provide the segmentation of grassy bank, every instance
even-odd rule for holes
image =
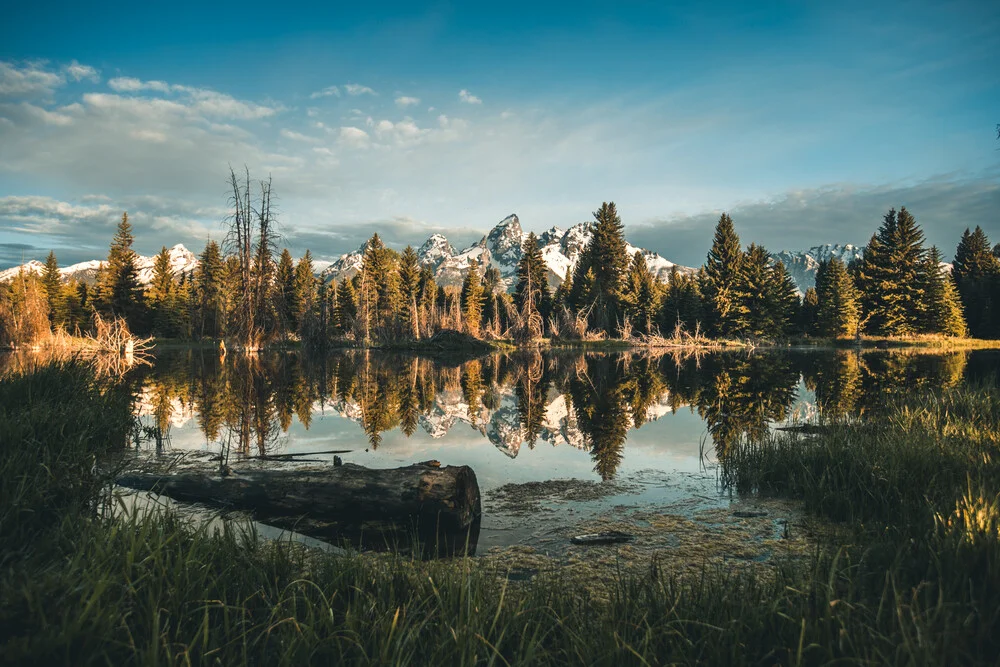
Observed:
[[[107,487],[95,459],[127,447],[131,423],[127,387],[97,385],[85,366],[49,367],[0,381],[0,470],[4,479],[0,520],[0,661],[15,664],[597,664],[994,664],[1000,649],[1000,555],[998,525],[1000,402],[989,390],[955,390],[889,407],[875,425],[835,426],[806,443],[791,434],[736,449],[725,464],[726,479],[738,488],[799,497],[816,513],[845,521],[852,545],[826,549],[805,563],[786,563],[747,574],[706,568],[702,576],[678,581],[654,566],[643,576],[603,581],[610,594],[599,599],[557,576],[529,582],[507,582],[504,573],[468,559],[424,563],[395,556],[341,556],[322,554],[286,543],[262,542],[238,526],[214,534],[162,513],[109,517],[96,511]]]

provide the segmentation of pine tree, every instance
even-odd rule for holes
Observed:
[[[437,311],[435,303],[437,296],[437,286],[435,282],[433,270],[429,267],[425,266],[421,271],[420,276],[418,299],[419,307],[422,314],[421,319],[424,325],[424,331],[428,334],[432,331],[437,324]]]
[[[768,297],[769,285],[772,277],[769,254],[762,246],[752,243],[748,248],[741,262],[742,266],[737,287],[740,303],[729,311],[728,328],[730,333],[758,338],[773,335],[776,331],[775,313],[771,309]]]
[[[923,332],[958,337],[964,337],[967,333],[966,323],[962,313],[961,301],[955,284],[951,276],[943,272],[940,267],[941,261],[940,251],[934,245],[927,254],[925,273],[928,278],[926,288],[926,306],[923,321]]]
[[[904,207],[897,213],[893,208],[886,215],[877,233],[870,241],[858,266],[856,281],[861,294],[862,306],[868,332],[875,335],[908,336],[918,332],[926,282],[924,237],[915,220]]]
[[[547,282],[547,266],[541,253],[536,236],[532,231],[522,245],[522,255],[517,268],[518,279],[514,294],[514,304],[523,321],[527,323],[528,337],[541,336],[544,332],[544,322],[551,311],[551,296]]]
[[[133,241],[132,228],[126,211],[123,215],[111,244],[106,266],[102,276],[104,281],[100,291],[104,300],[103,307],[112,314],[125,318],[128,326],[134,330],[144,329],[143,315],[145,309],[136,264],[136,255],[132,247]]]
[[[836,338],[857,336],[860,321],[859,297],[853,281],[847,271],[846,267],[839,258],[835,257],[821,263],[817,271],[815,292],[817,300],[816,313],[816,331],[818,335]]]
[[[658,313],[659,297],[655,279],[651,272],[641,251],[636,251],[629,268],[623,300],[627,307],[626,313],[636,333],[640,335],[648,335],[652,333],[654,328],[654,322]]]
[[[706,304],[710,330],[717,335],[731,335],[738,333],[745,314],[744,295],[739,288],[743,284],[742,275],[744,255],[731,217],[724,213],[717,224],[712,245],[707,258],[701,289]]]
[[[193,297],[195,304],[195,330],[198,337],[218,338],[222,336],[225,322],[225,269],[218,244],[214,241],[209,241],[199,258],[199,262],[194,275]]]
[[[295,299],[295,268],[293,259],[289,250],[285,247],[280,254],[276,272],[276,287],[277,309],[280,322],[283,332],[287,333],[297,329],[298,323],[296,316]]]
[[[461,307],[467,333],[478,337],[482,320],[483,298],[483,290],[480,277],[475,264],[471,261],[463,283],[461,294]]]
[[[336,307],[336,311],[335,315],[339,333],[343,335],[352,330],[357,313],[357,306],[356,295],[353,282],[349,279],[344,279],[337,284]]]
[[[414,339],[420,339],[420,309],[418,304],[421,278],[421,270],[416,252],[409,244],[404,250],[400,259],[399,280],[403,305],[403,319],[407,330]]]
[[[957,247],[953,264],[952,276],[959,293],[965,316],[971,335],[981,338],[994,338],[1000,336],[1000,263],[995,252],[991,252],[989,239],[978,225],[973,233],[966,229]]]
[[[801,333],[812,336],[818,334],[818,316],[819,304],[817,292],[814,287],[809,287],[804,294],[798,320],[798,328]]]
[[[369,333],[373,330],[379,330],[390,324],[394,315],[399,311],[401,300],[399,285],[399,277],[393,252],[387,249],[376,232],[366,245],[361,272],[361,289],[359,295],[359,308],[358,312],[362,325]]]
[[[505,286],[503,282],[501,273],[497,267],[490,265],[486,270],[483,277],[484,301],[483,319],[484,327],[490,330],[494,336],[499,336],[504,329],[502,321],[504,312],[503,299]]]
[[[318,283],[313,271],[313,262],[311,252],[307,249],[304,255],[295,266],[292,295],[293,317],[299,334],[302,335],[304,326],[307,320],[316,315],[318,303]]]
[[[630,259],[627,252],[627,245],[624,238],[623,225],[613,202],[605,202],[594,214],[595,222],[591,229],[591,238],[581,256],[576,275],[583,275],[584,279],[574,282],[571,298],[576,309],[591,307],[591,321],[598,328],[612,335],[624,314],[622,304],[623,290]]]
[[[792,333],[797,325],[801,303],[796,285],[793,279],[783,263],[779,261],[773,261],[770,268],[770,276],[767,286],[767,292],[766,303],[775,327],[775,334],[779,335]]]
[[[153,276],[146,295],[148,304],[151,310],[153,331],[160,337],[175,337],[179,335],[181,317],[179,310],[178,290],[173,273],[169,251],[164,245],[154,259]]]
[[[49,308],[49,316],[50,322],[54,328],[64,326],[66,322],[66,307],[63,288],[55,252],[51,250],[47,257],[42,277],[42,282]]]

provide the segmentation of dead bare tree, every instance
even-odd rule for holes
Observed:
[[[232,211],[226,220],[228,228],[224,243],[226,252],[237,259],[237,273],[235,280],[236,301],[229,322],[230,334],[245,351],[255,351],[266,338],[270,327],[268,316],[272,300],[274,253],[278,243],[275,214],[272,203],[272,179],[258,181],[258,192],[254,193],[249,171],[245,165],[242,178],[230,167],[229,187],[230,191],[229,204]]]

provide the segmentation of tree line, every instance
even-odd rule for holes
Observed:
[[[277,341],[297,339],[314,348],[344,342],[365,345],[421,340],[449,328],[479,338],[529,341],[544,337],[567,338],[606,337],[644,340],[675,336],[772,340],[801,335],[838,338],[928,335],[1000,337],[1000,259],[981,228],[965,232],[957,248],[951,275],[941,270],[941,252],[925,246],[923,232],[907,209],[890,210],[858,259],[846,264],[836,257],[819,264],[815,285],[801,297],[787,268],[758,243],[743,247],[729,214],[721,214],[705,264],[694,274],[673,270],[665,283],[657,279],[640,251],[629,257],[622,221],[613,202],[605,202],[594,214],[589,240],[574,268],[553,291],[537,236],[527,235],[511,290],[496,267],[470,263],[460,287],[437,285],[432,268],[421,265],[412,246],[397,253],[375,233],[365,244],[359,272],[338,281],[323,282],[315,276],[310,251],[296,261],[287,249],[277,252],[280,240],[271,206],[271,183],[230,172],[231,214],[224,243],[208,241],[193,272],[175,275],[165,246],[156,257],[149,286],[140,285],[132,226],[125,213],[94,281],[61,281],[55,254],[50,252],[41,277],[22,273],[0,290],[0,343],[31,342],[51,330],[88,332],[94,313],[123,318],[133,332],[171,338],[227,340],[249,350]]]

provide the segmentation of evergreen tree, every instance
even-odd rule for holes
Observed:
[[[712,245],[707,258],[701,289],[707,308],[707,317],[710,330],[717,335],[732,335],[738,333],[745,320],[745,298],[740,288],[743,283],[742,274],[744,256],[731,217],[724,213],[717,224]]]
[[[293,297],[292,301],[294,321],[301,336],[306,320],[316,315],[318,304],[318,282],[313,272],[313,262],[311,252],[308,249],[296,265],[294,273],[294,280],[292,293]]]
[[[289,250],[285,247],[280,254],[276,272],[276,284],[277,310],[282,329],[284,333],[296,330],[298,325],[295,303],[295,268],[293,259]]]
[[[861,293],[862,307],[868,332],[877,335],[902,336],[912,335],[919,331],[926,279],[926,251],[923,247],[923,234],[906,208],[901,208],[898,215],[894,209],[887,213],[878,231],[868,244],[857,270],[857,285]]]
[[[964,337],[967,333],[966,323],[962,313],[961,301],[952,277],[940,269],[941,259],[939,250],[934,245],[927,254],[925,273],[928,278],[926,288],[926,300],[923,333],[942,334],[949,336]]]
[[[154,259],[153,276],[147,292],[147,302],[151,310],[153,331],[160,337],[176,337],[180,334],[181,313],[179,312],[181,304],[178,298],[178,289],[173,273],[168,249],[164,245]]]
[[[815,292],[817,300],[816,313],[816,333],[821,336],[837,338],[844,337],[853,337],[857,335],[860,321],[859,296],[845,265],[839,258],[834,258],[821,262],[817,271]]]
[[[199,258],[199,263],[194,273],[193,297],[195,305],[195,332],[198,337],[218,338],[222,336],[225,322],[225,270],[219,246],[215,241],[209,241]]]
[[[352,330],[357,313],[357,299],[356,294],[352,280],[348,279],[344,279],[337,284],[336,309],[335,315],[339,333],[343,335]]]
[[[613,202],[605,202],[594,214],[595,221],[591,229],[591,238],[581,256],[575,276],[583,276],[583,280],[574,280],[571,300],[576,309],[590,308],[590,318],[594,326],[612,335],[624,313],[622,301],[624,284],[629,266],[629,258],[623,231],[623,225]]]
[[[793,332],[798,322],[801,303],[796,285],[793,279],[783,263],[779,261],[772,261],[770,268],[770,277],[767,284],[767,292],[766,303],[775,327],[775,334],[788,334]]]
[[[497,267],[490,265],[486,270],[483,277],[484,301],[483,320],[485,328],[489,329],[495,336],[499,336],[503,330],[502,318],[504,309],[503,305],[504,285],[500,271]]]
[[[430,267],[426,266],[421,269],[418,296],[418,301],[421,314],[421,321],[423,322],[426,332],[430,332],[437,322],[435,301],[437,297],[437,286],[435,282],[433,270]]]
[[[658,312],[659,302],[659,294],[655,279],[651,272],[641,251],[636,251],[629,268],[623,300],[627,307],[627,314],[636,333],[640,335],[648,335],[652,333]]]
[[[54,251],[50,251],[47,257],[42,276],[42,282],[49,308],[49,319],[53,327],[65,326],[66,315],[65,298],[57,260]]]
[[[798,320],[798,328],[800,332],[806,335],[818,335],[818,316],[819,304],[817,292],[814,287],[809,287],[804,294]]]
[[[973,233],[966,229],[957,247],[953,264],[952,276],[959,293],[969,331],[973,336],[983,338],[994,338],[1000,335],[1000,263],[995,252],[991,252],[989,239],[978,225]]]
[[[471,261],[461,290],[461,307],[467,333],[478,337],[482,320],[483,298],[483,290],[480,278],[475,264]]]
[[[420,310],[419,303],[421,276],[421,270],[416,252],[409,244],[404,250],[400,258],[399,279],[403,304],[403,318],[406,329],[414,339],[420,339]]]
[[[123,317],[131,329],[135,330],[144,329],[143,315],[145,309],[136,264],[136,254],[132,248],[133,240],[132,227],[126,211],[123,215],[111,244],[106,266],[103,272],[103,283],[100,292],[104,300],[103,307],[112,314]]]
[[[536,236],[532,231],[522,245],[522,255],[517,268],[518,279],[514,294],[514,304],[523,321],[528,323],[528,330],[532,332],[529,337],[541,336],[544,332],[544,322],[551,311],[551,296],[547,282],[547,266],[542,255]]]
[[[770,257],[764,247],[751,243],[742,259],[742,269],[739,274],[737,289],[739,296],[739,303],[729,311],[728,328],[730,333],[758,338],[770,336],[778,331],[776,318],[769,300],[769,284],[772,278]]]
[[[359,303],[358,316],[361,320],[363,328],[367,331],[381,329],[391,323],[393,316],[398,312],[401,301],[399,286],[399,277],[393,252],[387,249],[376,232],[366,245],[361,271],[361,288],[358,295]]]

